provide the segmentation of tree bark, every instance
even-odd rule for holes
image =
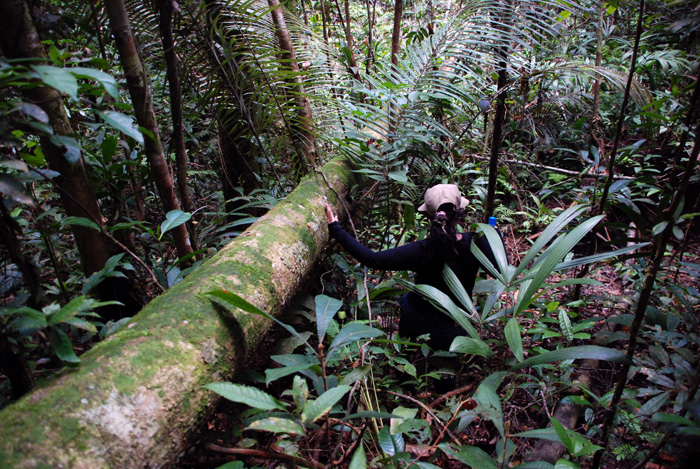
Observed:
[[[188,185],[188,158],[185,145],[183,118],[183,104],[180,83],[180,69],[172,29],[172,18],[175,0],[158,0],[157,5],[160,15],[160,24],[161,36],[166,62],[173,129],[172,138],[176,159],[176,177],[180,199],[184,211],[192,213],[192,202]],[[195,243],[191,225],[187,225],[190,229],[190,238],[194,247]]]
[[[348,164],[337,158],[301,182],[293,192],[251,227],[182,281],[151,302],[123,330],[82,355],[80,368],[63,371],[55,378],[0,412],[0,460],[6,467],[33,467],[40,466],[83,468],[112,467],[160,467],[173,463],[199,425],[216,406],[218,397],[203,387],[207,383],[229,379],[241,370],[246,358],[260,342],[270,325],[269,321],[238,311],[232,313],[218,306],[206,293],[220,288],[235,293],[271,315],[279,315],[305,281],[329,241],[324,206],[325,201],[340,207],[336,194],[342,198],[354,183]]]
[[[296,108],[297,117],[292,127],[292,139],[297,143],[297,147],[301,154],[298,162],[299,170],[298,175],[305,175],[308,171],[307,166],[313,166],[317,165],[316,140],[313,130],[313,122],[309,100],[305,96],[305,89],[301,77],[295,54],[279,0],[268,0],[268,4],[272,8],[271,13],[280,47],[283,52],[282,59],[283,65],[291,71],[295,78],[290,80]]]
[[[392,38],[391,47],[391,60],[394,67],[398,67],[398,58],[400,46],[401,34],[401,20],[403,12],[403,0],[395,0],[394,14]]]
[[[489,174],[487,192],[484,211],[484,217],[485,223],[493,215],[495,204],[495,197],[499,155],[502,143],[502,138],[503,128],[505,124],[506,110],[506,88],[508,79],[507,66],[507,53],[504,45],[498,49],[498,66],[497,95],[495,99],[495,110],[489,167]],[[503,19],[503,25],[498,28],[508,30],[509,24],[512,20],[510,13],[506,13]],[[511,0],[504,0],[505,5],[511,7]]]
[[[85,217],[102,226],[102,215],[92,185],[88,177],[82,157],[72,165],[66,158],[64,149],[56,145],[46,136],[41,136],[40,141],[45,158],[50,169],[61,174],[54,181],[58,190],[63,208],[68,216]],[[3,53],[9,58],[26,58],[45,59],[47,56],[31,18],[26,3],[22,0],[4,0],[3,5],[3,12],[0,16],[0,37]],[[86,277],[103,268],[110,255],[107,239],[99,232],[87,227],[74,225],[71,227]],[[44,86],[39,86],[29,89],[25,88],[21,91],[29,100],[42,108],[49,115],[49,122],[56,135],[72,136],[73,132],[68,117],[61,94],[54,89]]]
[[[166,211],[180,210],[180,204],[176,196],[173,183],[163,151],[160,138],[147,77],[135,43],[123,0],[106,0],[105,4],[112,32],[124,71],[128,88],[132,101],[137,122],[153,135],[144,135],[144,145],[151,176],[157,188],[161,200]],[[192,249],[188,236],[186,227],[184,223],[171,231],[176,246],[178,258],[182,258],[191,253]]]
[[[493,127],[493,132],[489,165],[489,174],[487,192],[484,211],[484,218],[486,222],[493,213],[495,206],[495,197],[499,159],[499,155],[502,141],[502,131],[505,123],[506,105],[505,107],[507,79],[508,79],[506,64],[503,60],[499,65],[497,85],[498,89],[498,95],[496,99],[496,106]]]
[[[344,5],[344,15],[337,0],[335,0],[336,5],[341,22],[343,22],[349,56],[348,57],[348,68],[352,75],[356,80],[361,81],[360,69],[357,65],[354,50],[354,43],[351,29],[350,16],[349,0],[345,0]]]

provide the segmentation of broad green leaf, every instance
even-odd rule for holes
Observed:
[[[393,171],[388,173],[388,175],[389,179],[394,180],[400,183],[406,183],[408,180],[406,171]]]
[[[94,333],[97,333],[97,329],[95,325],[88,321],[81,318],[75,317],[69,317],[63,321],[63,322],[79,329]]]
[[[323,342],[325,336],[329,325],[333,319],[335,315],[343,305],[342,301],[325,295],[317,295],[315,298],[316,314],[317,330],[319,343]]]
[[[557,436],[558,436],[559,440],[567,449],[570,453],[574,453],[575,450],[572,439],[569,435],[566,428],[563,427],[563,426],[556,418],[550,417],[551,424],[554,429]]]
[[[569,261],[563,262],[557,265],[554,270],[556,271],[565,270],[580,266],[603,261],[612,258],[628,254],[638,250],[650,244],[648,241],[643,243],[639,243],[612,251],[597,254],[576,259]]]
[[[468,467],[474,469],[495,469],[501,466],[487,453],[478,447],[470,446],[461,446],[457,452],[446,443],[442,443],[437,446],[444,452]]]
[[[96,301],[85,296],[82,295],[75,298],[67,304],[58,310],[48,315],[48,325],[56,325],[62,322],[66,319],[79,313],[92,309]]]
[[[478,413],[492,422],[502,436],[506,435],[503,423],[503,414],[499,396],[496,390],[501,380],[494,380],[494,382],[485,379],[478,387],[474,397],[477,403],[477,409]],[[502,375],[494,373],[498,377]]]
[[[339,418],[340,420],[347,421],[357,419],[371,418],[375,418],[379,419],[396,418],[394,414],[386,412],[368,411],[363,411],[361,412],[355,413]]]
[[[651,420],[655,422],[670,423],[691,426],[696,425],[693,421],[685,417],[675,414],[661,413],[657,413],[651,416]]]
[[[309,394],[308,386],[306,380],[299,375],[294,376],[293,385],[291,391],[292,396],[295,404],[296,409],[303,409],[304,406],[308,398]]]
[[[314,401],[307,401],[304,406],[301,417],[303,423],[312,423],[330,411],[335,404],[352,388],[346,385],[340,385],[326,391]]]
[[[116,111],[95,111],[107,124],[116,130],[123,133],[137,141],[141,145],[145,144],[143,135],[139,130],[132,117]]]
[[[35,120],[44,124],[49,124],[49,119],[48,115],[42,108],[37,105],[32,103],[22,102],[19,106],[20,111],[35,119]]]
[[[520,289],[518,298],[515,307],[515,316],[519,315],[536,298],[536,294],[542,287],[547,278],[561,261],[585,235],[598,223],[602,220],[603,216],[598,216],[585,221],[569,232],[561,236],[544,252],[538,257],[529,274],[519,281],[529,279]]]
[[[272,396],[256,388],[248,386],[240,385],[228,382],[216,382],[205,385],[204,387],[218,394],[231,401],[239,403],[245,404],[256,409],[267,410],[285,410],[284,404]]]
[[[115,270],[121,260],[125,254],[121,253],[110,257],[101,270],[92,274],[87,280],[83,286],[81,293],[85,296],[97,285],[106,278],[111,277],[126,277],[125,273]]]
[[[47,65],[36,65],[31,68],[36,71],[42,81],[47,85],[52,87],[58,91],[67,94],[71,99],[78,100],[78,82],[75,76],[70,71],[70,69],[61,68]]]
[[[511,435],[513,437],[519,437],[530,438],[543,439],[556,442],[561,442],[561,441],[556,431],[553,427],[546,427],[548,428],[530,430],[518,433]]]
[[[16,179],[8,174],[0,173],[0,193],[9,200],[24,204],[30,205],[34,204],[33,200],[27,192],[25,186]]]
[[[472,316],[476,316],[477,311],[468,293],[456,275],[446,263],[443,270],[443,278],[453,294],[467,310]]]
[[[624,363],[628,363],[629,361],[624,352],[603,347],[590,345],[588,346],[581,346],[571,347],[547,352],[526,359],[511,368],[511,371],[530,366],[535,366],[548,363],[565,360],[584,359],[590,359],[610,361]]]
[[[304,427],[299,423],[291,419],[275,417],[268,418],[257,420],[248,425],[246,428],[250,430],[255,430],[266,431],[274,433],[281,433],[299,435],[303,435],[305,432]]]
[[[544,461],[535,461],[533,462],[528,462],[521,464],[516,467],[519,469],[554,469],[554,465],[548,462]]]
[[[48,326],[46,315],[42,312],[26,306],[25,307],[0,309],[0,316],[7,316],[16,315],[17,317],[11,321],[10,328],[19,332],[20,335],[25,336],[33,335],[35,332]]]
[[[83,67],[74,67],[67,70],[77,78],[86,78],[100,82],[108,94],[117,101],[119,101],[119,87],[117,81],[109,74],[95,69]]]
[[[129,317],[125,317],[115,322],[110,321],[105,324],[100,331],[100,338],[104,339],[116,333],[124,328],[129,322],[133,318]]]
[[[86,227],[91,228],[101,233],[101,227],[95,222],[87,218],[81,217],[70,216],[63,219],[62,222],[63,224],[71,226],[82,226]]]
[[[571,322],[568,314],[565,309],[561,308],[559,310],[558,316],[560,328],[563,336],[570,342],[574,340],[574,335]]]
[[[166,220],[161,223],[160,230],[160,235],[158,238],[159,241],[165,233],[187,222],[191,218],[191,214],[180,210],[171,210],[166,215]]]
[[[405,450],[405,443],[402,434],[391,435],[388,426],[384,426],[379,433],[379,444],[384,453],[390,457],[402,452]]]
[[[540,235],[532,246],[525,255],[516,269],[514,273],[514,278],[521,274],[548,243],[555,236],[574,219],[590,208],[586,205],[578,205],[569,208],[563,212],[553,220],[550,224]]]
[[[270,320],[275,322],[284,328],[289,332],[296,337],[309,348],[312,348],[305,337],[300,334],[292,327],[280,321],[276,318],[261,310],[248,302],[236,294],[223,290],[216,290],[206,293],[224,302],[227,306],[239,309],[245,312],[262,316]]]
[[[451,352],[470,354],[489,358],[494,354],[487,344],[479,339],[470,338],[462,336],[459,336],[455,338],[450,347]]]
[[[565,459],[560,459],[556,461],[554,465],[554,469],[579,469],[580,465],[576,462]]]
[[[353,386],[352,385],[356,382],[362,379],[369,374],[372,370],[372,365],[367,365],[361,366],[353,369],[342,378],[340,384]]]
[[[365,450],[364,446],[361,442],[353,455],[353,456],[350,462],[348,469],[367,469],[367,459]]]
[[[504,284],[508,284],[511,282],[510,271],[508,268],[508,260],[502,238],[495,228],[487,224],[478,224],[478,232],[481,232],[485,236],[493,254],[498,272],[504,277]],[[480,251],[475,243],[473,241],[472,245],[474,248],[472,252],[475,250]]]
[[[265,382],[266,386],[280,378],[297,373],[303,370],[309,369],[312,365],[310,362],[309,364],[278,368],[271,368],[265,370],[266,381]]]
[[[411,419],[415,418],[418,412],[418,408],[406,408],[402,406],[397,406],[392,412],[392,417],[390,420],[390,433],[395,434],[400,432],[399,427],[402,422],[407,419]]]
[[[655,415],[661,407],[665,404],[668,399],[670,395],[670,391],[666,391],[648,400],[635,414],[639,416],[644,416]]]
[[[60,360],[70,365],[76,365],[80,363],[80,359],[76,355],[70,340],[64,331],[53,326],[50,331],[51,342],[56,353]]]
[[[63,155],[67,161],[73,165],[79,161],[81,157],[81,144],[74,138],[62,135],[51,135],[50,140],[53,144],[62,149]]]
[[[384,335],[384,334],[381,330],[356,322],[350,322],[342,328],[340,332],[335,337],[328,349],[328,357],[330,357],[338,350],[345,345],[362,340],[370,339]]]
[[[242,461],[231,461],[217,467],[216,469],[247,469],[245,465]]]
[[[522,338],[519,324],[516,318],[514,317],[507,321],[504,331],[506,339],[509,346],[514,355],[519,362],[523,362],[524,356]]]

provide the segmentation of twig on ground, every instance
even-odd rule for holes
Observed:
[[[297,465],[312,467],[318,469],[324,469],[326,466],[317,462],[294,456],[267,450],[244,448],[238,448],[224,447],[213,444],[208,444],[205,449],[226,454],[246,456],[254,456],[287,462]]]
[[[441,396],[430,404],[428,407],[432,409],[446,400],[451,397],[462,394],[469,391],[473,388],[474,384],[470,384],[451,391]]]

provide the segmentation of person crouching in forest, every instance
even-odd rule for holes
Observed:
[[[473,232],[458,233],[457,223],[464,218],[464,210],[468,204],[456,184],[438,184],[428,189],[425,194],[425,202],[417,209],[431,220],[429,236],[425,239],[408,243],[398,247],[376,252],[363,245],[343,229],[331,207],[326,203],[326,213],[330,235],[334,237],[346,251],[364,265],[372,269],[401,271],[406,270],[415,272],[415,283],[433,286],[448,295],[455,301],[454,297],[443,278],[443,268],[446,263],[453,271],[471,297],[477,274],[481,265],[471,251],[471,242],[475,243],[495,266],[496,261],[486,238]],[[456,337],[468,335],[449,315],[441,312],[426,299],[411,291],[402,297],[399,324],[399,333],[401,337],[413,339],[421,335],[430,334],[428,343],[433,350],[448,350]]]

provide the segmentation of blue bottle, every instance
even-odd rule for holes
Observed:
[[[488,224],[493,227],[495,227],[496,226],[497,218],[492,216],[493,217],[489,217]]]

